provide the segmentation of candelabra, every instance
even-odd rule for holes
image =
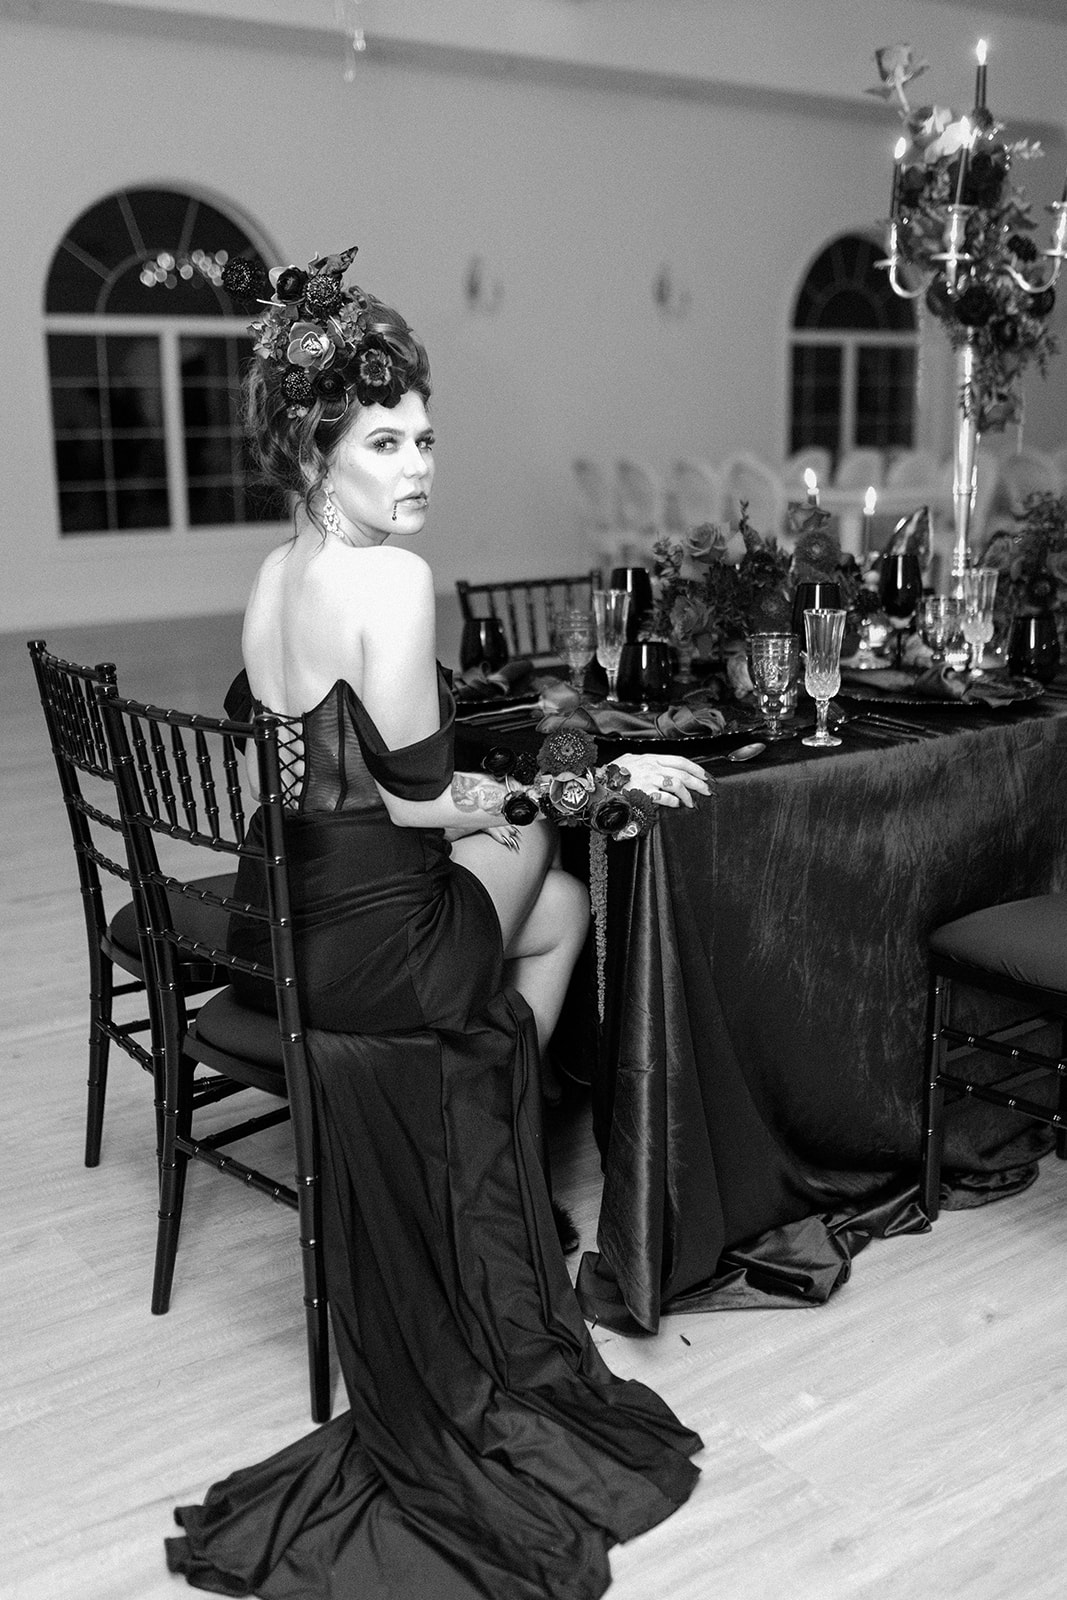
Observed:
[[[913,61],[909,47],[899,47],[901,54],[878,52],[883,95],[896,101],[919,151],[910,164],[919,169],[918,186],[905,184],[903,160],[909,141],[901,138],[895,150],[886,257],[878,264],[886,270],[893,293],[906,300],[923,298],[950,327],[957,352],[957,376],[953,480],[954,542],[952,562],[953,587],[958,590],[971,559],[969,538],[977,488],[977,461],[985,393],[981,360],[990,353],[978,330],[997,317],[1015,341],[1002,347],[1013,352],[1016,364],[1008,383],[1008,399],[1019,405],[1015,382],[1025,362],[1018,356],[1018,326],[1034,328],[1052,306],[1052,291],[1067,256],[1067,190],[1047,208],[1054,219],[1050,246],[1041,253],[1027,244],[1013,255],[1013,225],[1000,198],[1010,160],[1006,147],[992,142],[993,157],[986,153],[984,183],[994,158],[1001,162],[1001,177],[988,200],[977,172],[967,197],[968,165],[978,166],[973,153],[976,139],[984,132],[992,141],[996,126],[985,106],[986,74],[984,41],[979,42],[974,121],[942,122],[925,146],[915,137],[919,119],[911,117],[903,86],[924,68]],[[930,250],[929,223],[940,226],[942,249]],[[946,125],[954,132],[958,154],[943,141]],[[914,232],[910,213],[921,210],[924,226]],[[1048,295],[1044,311],[1037,311],[1039,298]],[[1015,217],[1025,214],[1015,201]],[[1037,336],[1032,334],[1028,360]]]

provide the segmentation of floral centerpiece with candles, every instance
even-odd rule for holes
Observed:
[[[845,657],[853,654],[858,645],[863,618],[878,609],[878,596],[865,586],[863,570],[853,555],[843,553],[838,535],[831,525],[831,514],[823,510],[809,497],[808,502],[790,502],[788,509],[789,525],[795,537],[789,576],[791,589],[804,582],[835,582],[838,587],[841,606],[847,614],[842,652]]]
[[[1067,617],[1067,496],[1045,492],[1030,494],[1016,520],[1018,527],[1012,531],[999,531],[993,535],[982,557],[983,563],[996,566],[1000,572],[997,595],[997,608],[1003,618],[1050,613]]]
[[[1056,296],[1051,286],[1031,292],[1018,279],[1042,283],[1031,204],[1012,178],[1015,165],[1042,155],[1039,143],[1009,139],[985,104],[984,50],[980,45],[976,105],[969,117],[943,106],[911,106],[905,89],[927,69],[906,43],[875,51],[880,83],[868,92],[893,102],[904,124],[904,136],[897,146],[890,219],[900,257],[926,278],[925,305],[943,326],[954,349],[974,344],[973,376],[966,404],[975,411],[979,432],[997,430],[1022,417],[1022,377],[1033,363],[1043,375],[1058,346],[1048,327]],[[946,261],[946,222],[955,206],[964,208],[957,260]],[[1062,250],[1062,211],[1057,213],[1057,240]]]
[[[741,515],[737,531],[707,523],[692,529],[682,541],[660,540],[654,546],[653,582],[654,600],[648,628],[652,635],[668,640],[685,653],[698,648],[704,656],[724,657],[732,646],[744,641],[752,631],[789,625],[790,605],[788,586],[790,556],[773,538],[761,535],[748,522],[746,502],[741,502]]]

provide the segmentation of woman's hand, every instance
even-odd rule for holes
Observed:
[[[649,752],[629,753],[613,758],[614,763],[630,773],[629,786],[643,791],[658,805],[666,807],[694,806],[694,795],[706,796],[712,792],[707,774],[694,762],[682,756]]]

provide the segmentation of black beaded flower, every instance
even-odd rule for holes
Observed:
[[[1030,315],[1039,319],[1046,319],[1053,310],[1055,303],[1055,291],[1050,287],[1031,295],[1027,309]]]
[[[226,262],[221,274],[221,286],[231,297],[238,300],[255,301],[265,293],[267,286],[266,274],[261,264],[242,258],[234,258]]]
[[[340,279],[329,273],[317,273],[307,279],[302,296],[302,305],[307,315],[322,320],[334,313],[341,305],[344,293]]]
[[[291,405],[306,407],[311,405],[315,397],[312,378],[307,369],[290,366],[283,377],[281,386],[282,392]]]
[[[532,784],[536,778],[538,773],[536,758],[529,752],[522,752],[516,758],[513,776],[519,784]]]
[[[1036,245],[1032,239],[1018,233],[1012,233],[1007,240],[1007,248],[1018,261],[1029,263],[1036,261],[1038,257],[1038,251]]]

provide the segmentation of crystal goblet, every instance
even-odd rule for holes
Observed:
[[[762,713],[767,722],[766,735],[767,740],[776,740],[787,736],[781,728],[781,719],[787,708],[791,690],[796,684],[799,665],[799,641],[796,634],[790,633],[763,633],[754,635],[750,644],[750,669]]]
[[[568,610],[556,614],[553,620],[553,646],[567,665],[571,683],[580,692],[583,686],[585,670],[593,658],[596,649],[597,639],[595,620],[592,611],[580,610]]]
[[[999,571],[993,567],[979,566],[966,569],[962,575],[963,599],[963,633],[971,649],[971,669],[973,677],[980,674],[985,647],[993,637],[994,629],[993,612]]]
[[[956,597],[930,596],[924,600],[920,616],[920,631],[924,641],[930,649],[934,665],[944,665],[947,649],[962,633],[964,611],[962,599]]]

